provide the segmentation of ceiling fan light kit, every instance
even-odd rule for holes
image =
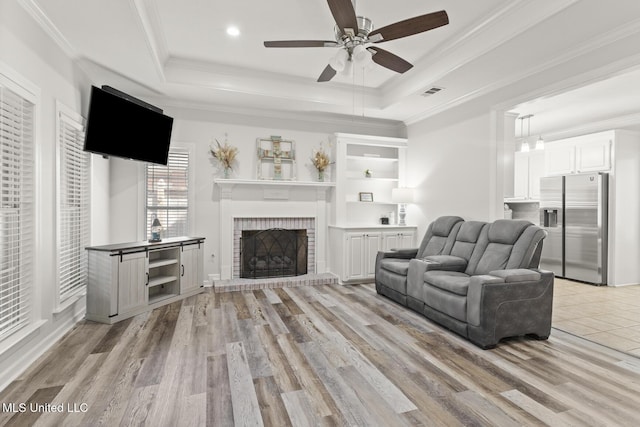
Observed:
[[[444,10],[407,19],[375,30],[370,19],[360,16],[356,16],[354,6],[350,0],[326,0],[336,23],[334,31],[335,41],[305,40],[271,41],[265,41],[264,46],[269,48],[302,47],[336,47],[340,49],[336,55],[329,60],[329,64],[323,71],[317,81],[324,82],[331,80],[337,72],[345,72],[350,69],[353,62],[366,69],[372,67],[374,63],[398,73],[403,73],[412,68],[412,64],[390,52],[370,45],[413,35],[449,24],[448,15]]]

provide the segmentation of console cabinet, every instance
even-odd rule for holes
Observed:
[[[375,262],[378,251],[416,247],[416,227],[399,227],[395,226],[362,228],[329,226],[329,234],[332,244],[331,261],[331,271],[337,274],[341,283],[363,283],[373,281],[375,276]]]
[[[179,237],[166,239],[157,243],[140,242],[88,247],[88,279],[86,319],[110,324],[198,293],[202,291],[202,274],[204,238]]]

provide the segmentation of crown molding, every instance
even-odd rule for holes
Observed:
[[[577,46],[573,46],[564,52],[555,56],[549,60],[529,68],[523,72],[517,73],[483,86],[431,109],[424,111],[405,120],[407,126],[460,105],[479,97],[529,78],[603,48],[609,45],[640,34],[640,19],[637,19],[606,34],[594,37]],[[600,80],[611,75],[640,65],[640,54],[628,56],[595,69],[590,69],[583,73],[577,74],[538,91],[538,96],[557,94]],[[500,110],[512,108],[516,103],[512,99],[511,103],[503,102],[493,108]],[[527,101],[535,97],[530,91]],[[521,95],[520,99],[526,98]]]
[[[402,121],[338,114],[270,109],[239,107],[202,102],[191,101],[169,97],[147,97],[146,100],[162,107],[167,114],[168,109],[177,116],[182,116],[187,119],[191,118],[199,120],[216,121],[211,119],[212,115],[218,114],[230,118],[235,118],[238,122],[250,125],[254,122],[268,120],[282,120],[292,124],[316,127],[320,125],[324,127],[343,129],[359,128],[353,133],[362,133],[364,128],[369,134],[403,138],[406,134],[406,127]]]
[[[23,8],[38,24],[42,29],[65,53],[68,57],[73,58],[78,57],[78,54],[72,45],[63,35],[59,30],[47,16],[41,8],[32,0],[18,0],[18,2]]]
[[[155,69],[162,82],[166,81],[164,70],[164,66],[169,57],[169,52],[167,46],[166,38],[163,31],[159,14],[156,3],[148,0],[130,0],[133,11],[134,11],[140,25],[153,60]]]

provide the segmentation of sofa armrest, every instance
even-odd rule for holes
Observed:
[[[469,338],[484,348],[495,345],[502,337],[511,336],[521,333],[534,333],[540,336],[548,336],[550,330],[553,295],[553,286],[554,276],[551,272],[529,269],[511,269],[494,271],[487,275],[473,276],[469,283],[467,298],[467,319]]]
[[[418,248],[413,248],[409,249],[403,249],[387,251],[379,251],[377,255],[377,259],[390,258],[407,259],[411,259],[416,257],[418,252]]]
[[[506,283],[520,282],[531,281],[536,281],[540,280],[541,276],[539,272],[535,270],[529,269],[519,268],[521,269],[515,269],[497,270],[489,272],[489,275],[492,276],[501,278]]]
[[[428,256],[422,259],[429,264],[428,270],[441,270],[450,271],[465,272],[468,262],[466,259],[460,257],[449,255],[435,255],[433,256]]]

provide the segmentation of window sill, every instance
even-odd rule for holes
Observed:
[[[86,296],[86,291],[87,290],[83,289],[78,291],[78,293],[74,294],[69,297],[61,304],[56,307],[53,311],[53,315],[58,315],[67,310],[77,302],[82,299]]]
[[[2,347],[0,351],[0,357],[3,357],[6,353],[11,351],[15,346],[19,345],[24,341],[31,339],[37,334],[39,330],[43,325],[47,323],[47,320],[43,319],[35,322],[15,331],[9,335],[1,341]]]

